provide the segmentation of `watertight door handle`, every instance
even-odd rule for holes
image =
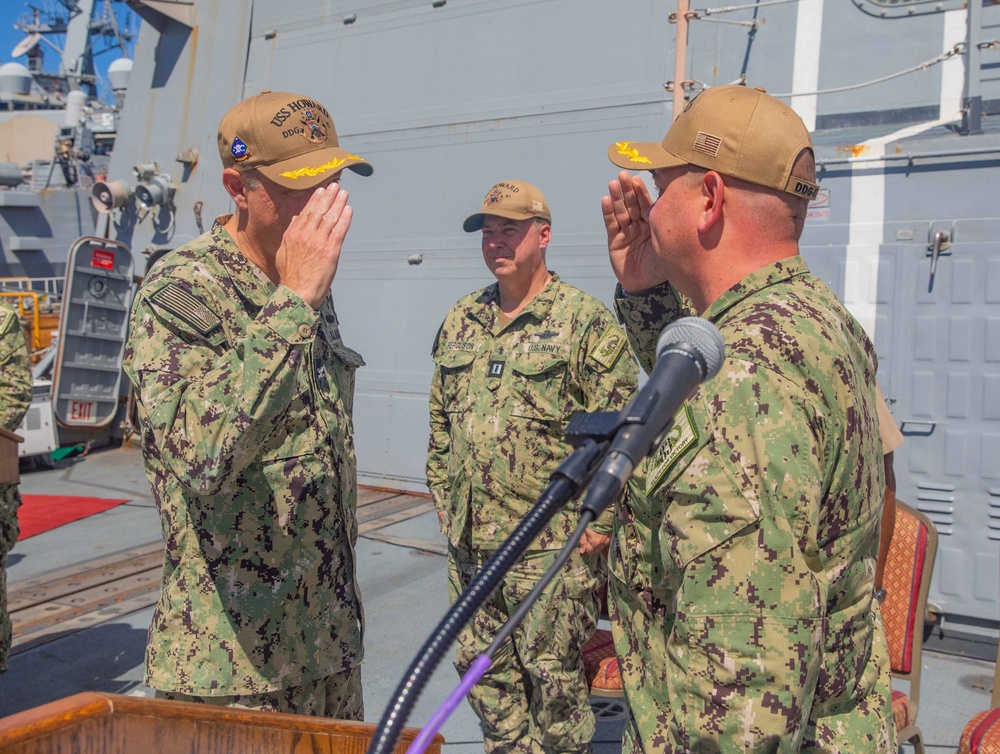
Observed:
[[[928,287],[928,291],[932,290],[938,260],[942,250],[948,246],[950,238],[948,232],[943,230],[939,230],[934,233],[930,249],[931,253],[931,261]]]

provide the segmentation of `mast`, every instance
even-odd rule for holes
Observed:
[[[675,62],[673,82],[673,101],[672,118],[676,119],[685,108],[686,52],[687,48],[690,0],[678,0],[678,8],[676,14],[676,22],[677,26],[675,52]]]
[[[85,80],[90,82],[91,96],[96,96],[96,86],[92,83],[94,74],[92,51],[90,41],[90,26],[95,0],[80,0],[73,2],[61,0],[62,4],[70,14],[66,27],[64,48],[62,53],[61,72],[69,77],[72,88],[83,88]]]

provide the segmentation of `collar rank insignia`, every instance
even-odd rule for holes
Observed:
[[[247,146],[237,135],[232,142],[231,153],[236,162],[242,162],[251,157]]]

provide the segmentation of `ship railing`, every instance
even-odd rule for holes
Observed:
[[[0,291],[0,297],[8,299],[17,299],[17,310],[21,320],[31,318],[31,349],[33,353],[42,349],[41,326],[38,301],[38,294],[32,291],[4,292]],[[30,306],[25,305],[26,301],[31,302]]]
[[[33,360],[37,359],[42,351],[48,348],[52,344],[53,331],[57,328],[64,284],[64,278],[48,277],[43,278],[11,277],[0,279],[0,297],[16,301],[16,308],[21,321],[30,323],[30,333],[29,342]]]
[[[12,292],[31,291],[38,294],[38,302],[43,308],[52,309],[58,307],[61,301],[65,283],[64,277],[0,277],[0,292]]]

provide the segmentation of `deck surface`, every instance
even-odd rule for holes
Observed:
[[[158,600],[164,549],[162,543],[153,543],[65,567],[12,585],[8,597],[8,608],[14,625],[12,656],[69,634],[155,605]],[[433,510],[433,504],[427,496],[366,488],[361,488],[358,498],[359,535],[372,539],[445,555],[446,545],[386,534],[382,530]]]
[[[126,504],[19,542],[8,559],[8,584],[15,635],[9,673],[0,676],[0,717],[84,691],[101,691],[149,697],[153,692],[142,683],[145,637],[159,589],[162,547],[158,518],[138,452],[133,447],[93,453],[47,470],[22,473],[22,489],[25,493],[129,497]],[[411,660],[447,610],[445,539],[438,530],[436,512],[427,496],[363,487],[359,493],[358,575],[366,613],[366,658],[362,670],[367,722],[378,722]],[[925,649],[919,720],[928,752],[955,752],[964,722],[989,705],[994,663]],[[471,754],[482,752],[482,735],[471,709],[462,703],[443,726],[446,753]],[[449,657],[433,673],[407,724],[420,727],[458,683]],[[621,715],[613,708],[599,719],[594,754],[620,753]]]

